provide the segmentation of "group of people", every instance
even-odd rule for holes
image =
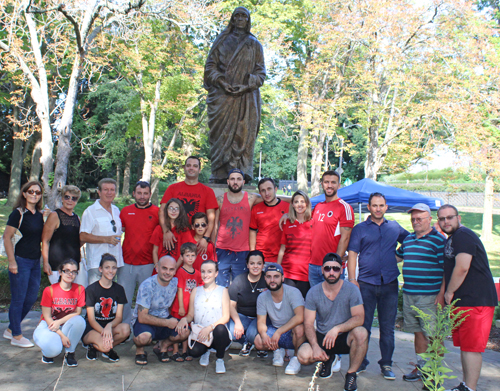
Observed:
[[[37,181],[25,184],[7,224],[4,241],[8,258],[12,297],[9,313],[10,324],[4,335],[14,346],[31,347],[33,343],[22,335],[21,322],[36,300],[40,284],[40,258],[52,284],[43,291],[41,320],[34,334],[34,341],[42,349],[42,362],[49,363],[66,348],[65,361],[70,366],[77,366],[74,352],[79,339],[87,348],[87,359],[96,360],[99,352],[110,361],[120,360],[113,348],[133,335],[138,366],[148,364],[147,346],[157,340],[152,350],[160,362],[199,360],[201,365],[208,366],[211,349],[216,351],[216,373],[225,373],[224,354],[233,340],[243,344],[239,355],[248,356],[255,347],[258,357],[265,358],[273,350],[273,365],[282,367],[288,358],[285,374],[297,374],[302,366],[321,361],[319,377],[327,378],[340,369],[340,355],[349,354],[349,366],[345,380],[345,391],[357,390],[356,378],[369,364],[366,355],[375,308],[378,312],[381,358],[378,363],[385,379],[393,380],[392,359],[395,345],[394,328],[397,313],[399,261],[403,261],[404,329],[415,333],[415,353],[427,351],[428,331],[411,306],[435,315],[437,304],[454,304],[459,309],[468,309],[467,318],[453,333],[454,344],[461,347],[464,376],[463,382],[451,390],[460,391],[475,390],[497,298],[485,250],[479,238],[469,229],[461,225],[458,211],[451,205],[443,205],[438,212],[439,233],[433,226],[429,206],[418,203],[409,210],[414,233],[409,233],[396,222],[385,219],[387,204],[383,194],[375,193],[369,197],[369,218],[355,226],[353,208],[337,196],[341,178],[336,171],[325,171],[321,181],[326,200],[313,209],[306,193],[297,190],[292,197],[277,196],[277,186],[271,178],[264,178],[258,182],[259,194],[244,192],[245,174],[237,168],[228,171],[228,192],[216,198],[212,189],[198,181],[202,165],[198,157],[190,156],[184,163],[185,180],[167,187],[159,208],[150,202],[151,190],[149,183],[139,180],[132,191],[135,203],[120,210],[113,204],[116,193],[116,181],[105,178],[98,183],[99,199],[84,211],[81,221],[74,211],[81,191],[73,185],[62,188],[62,206],[50,214],[45,223],[42,214],[42,186]],[[425,360],[419,358],[416,369],[402,378],[407,381],[419,381]],[[22,237],[14,247],[11,240],[19,229]],[[133,312],[131,307],[136,286],[139,286]],[[83,243],[85,248],[83,263],[80,253]],[[87,277],[78,281],[78,273]]]

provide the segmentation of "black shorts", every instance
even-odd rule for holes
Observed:
[[[350,348],[347,343],[348,333],[342,333],[337,336],[334,347],[331,349],[327,349],[323,346],[323,342],[325,335],[320,333],[316,330],[316,335],[319,346],[330,356],[334,354],[349,354]]]

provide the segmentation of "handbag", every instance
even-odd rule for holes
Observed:
[[[19,241],[23,236],[19,229],[22,223],[23,219],[24,213],[21,209],[22,208],[17,208],[17,209],[21,215],[21,216],[18,227],[15,234],[14,235],[11,239],[12,244],[14,248]],[[5,250],[4,240],[3,235],[1,239],[0,237],[0,255],[6,257],[7,257],[7,254]]]
[[[205,327],[199,324],[191,323],[191,332],[188,338],[188,345],[191,350],[194,346],[195,342],[198,342],[208,347],[212,346],[213,338],[213,331],[210,332],[208,339],[204,341],[200,341],[198,338],[200,331]]]

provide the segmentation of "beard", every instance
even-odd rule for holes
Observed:
[[[337,283],[340,279],[340,273],[339,276],[336,278],[329,278],[323,274],[324,279],[328,284],[333,285]]]
[[[326,189],[325,191],[324,189],[324,194],[329,197],[333,197],[337,194],[337,190],[331,190],[331,193],[327,193]]]
[[[283,282],[282,282],[278,284],[277,285],[277,286],[273,288],[271,288],[269,284],[266,283],[267,288],[271,291],[277,291],[282,288]]]
[[[243,185],[235,189],[228,184],[228,189],[233,193],[237,193],[241,192],[241,191],[243,187]]]
[[[136,199],[135,201],[138,206],[143,207],[149,205],[149,199],[144,201],[140,201]]]

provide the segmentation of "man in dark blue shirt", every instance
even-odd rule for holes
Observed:
[[[364,326],[370,333],[376,307],[378,311],[378,315],[380,331],[380,342],[381,358],[378,362],[385,379],[395,380],[395,376],[392,370],[392,357],[395,345],[394,328],[397,313],[398,291],[398,280],[399,272],[395,255],[397,243],[402,243],[409,233],[395,221],[389,221],[383,217],[388,208],[384,195],[380,193],[372,193],[369,198],[368,208],[371,213],[367,220],[355,226],[352,232],[348,248],[348,271],[349,281],[357,285],[360,289],[364,304],[365,311]],[[369,362],[366,357],[357,372],[359,373],[365,370]],[[359,275],[356,279],[356,267],[359,263]]]

